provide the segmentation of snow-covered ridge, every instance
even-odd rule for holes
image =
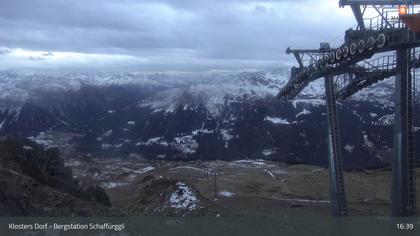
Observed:
[[[221,74],[217,78],[214,74],[208,79],[203,79],[200,83],[196,83],[183,87],[178,87],[165,90],[141,102],[140,106],[145,107],[149,107],[157,111],[173,112],[178,107],[186,104],[191,107],[195,107],[202,104],[212,115],[217,115],[223,106],[231,102],[245,101],[270,96],[275,96],[286,82],[288,77],[284,74],[280,74],[269,72],[261,72],[244,72],[237,74]]]
[[[199,106],[204,107],[210,114],[217,116],[227,104],[239,102],[245,102],[268,97],[274,97],[286,83],[289,77],[289,71],[286,67],[274,70],[235,72],[219,71],[171,74],[157,73],[107,73],[85,74],[65,74],[53,75],[22,73],[11,71],[0,71],[0,111],[17,111],[28,100],[47,91],[56,91],[77,90],[86,85],[93,85],[102,86],[135,84],[139,86],[158,88],[152,96],[138,102],[140,107],[148,107],[155,111],[173,112],[179,107],[186,109],[193,109]],[[393,79],[388,79],[372,86],[354,95],[351,99],[373,101],[392,106]],[[323,80],[321,79],[310,83],[294,101],[294,106],[298,103],[310,103],[316,105],[323,104],[322,98],[325,92]]]
[[[165,74],[158,73],[152,74],[128,73],[122,73],[104,74],[100,73],[96,74],[70,74],[54,75],[44,74],[22,73],[11,71],[0,71],[0,100],[6,100],[10,103],[20,103],[24,102],[30,97],[35,95],[35,92],[60,91],[76,90],[85,85],[95,85],[99,86],[133,84],[141,86],[170,87],[185,85],[188,80],[183,81],[181,77],[171,77]]]

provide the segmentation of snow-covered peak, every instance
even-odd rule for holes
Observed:
[[[212,74],[207,78],[202,78],[199,83],[192,83],[187,86],[168,89],[160,92],[146,100],[141,102],[140,106],[145,107],[150,107],[156,111],[163,111],[171,112],[178,107],[183,106],[189,106],[194,107],[202,104],[212,115],[218,115],[222,107],[227,103],[244,100],[260,98],[264,98],[268,96],[275,96],[283,85],[286,83],[287,77],[281,74],[259,71],[257,72],[242,72],[237,74],[223,73],[217,74]]]

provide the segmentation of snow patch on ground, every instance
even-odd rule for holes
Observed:
[[[199,145],[197,142],[193,137],[193,135],[187,135],[185,136],[179,137],[175,137],[173,142],[171,142],[171,146],[185,154],[192,154],[196,153],[196,149],[200,146]]]
[[[312,113],[308,110],[304,108],[303,111],[299,112],[296,116],[297,119],[299,116],[308,115]]]
[[[155,169],[155,167],[151,166],[147,166],[149,167],[141,168],[143,169],[134,170],[131,172],[138,174],[143,174],[151,171]]]
[[[144,146],[155,145],[159,145],[167,147],[169,146],[168,141],[167,143],[164,139],[163,141],[163,137],[153,137],[155,138],[151,138],[144,142],[142,141],[137,142],[135,145],[138,146]]]
[[[232,192],[226,191],[222,190],[224,191],[220,191],[219,194],[219,196],[226,197],[233,197],[235,194],[236,196],[236,194]]]
[[[108,183],[103,184],[103,187],[108,189],[113,188],[124,186],[129,184],[128,183],[116,182],[110,182]]]
[[[73,133],[68,133],[52,131],[48,131],[46,132],[41,132],[35,137],[31,136],[26,138],[32,141],[36,142],[36,143],[41,145],[48,149],[51,148],[65,148],[63,147],[69,148],[72,146],[71,143],[73,138],[78,137],[82,137],[81,135]]]
[[[38,136],[34,137],[28,137],[29,140],[36,142],[36,143],[46,147],[52,147],[53,145],[53,140],[47,135],[43,132],[41,132]]]
[[[103,134],[103,137],[109,137],[111,134],[112,136],[113,130],[111,129],[107,131]]]
[[[362,116],[356,111],[354,109],[352,113],[354,114],[352,115],[354,115],[362,122],[364,123]]]
[[[354,145],[346,144],[344,148],[347,152],[352,153],[355,147]]]
[[[232,164],[239,167],[249,168],[250,167],[266,167],[266,165],[267,165],[265,161],[261,159],[257,159],[253,160],[241,160],[233,161]]]
[[[197,209],[199,200],[198,199],[195,194],[185,183],[179,182],[176,185],[178,189],[170,195],[169,199],[170,207],[180,209],[184,209],[193,210]]]
[[[101,143],[101,147],[104,151],[105,150],[112,148],[113,145],[105,143],[103,143],[102,145]]]
[[[231,135],[229,132],[229,130],[225,129],[221,129],[220,132],[224,141],[228,141],[234,138],[236,136]]]
[[[387,114],[389,115],[385,115],[380,118],[379,118],[377,123],[378,125],[387,126],[392,126],[394,123],[394,114]]]
[[[368,147],[372,147],[375,145],[368,139],[368,135],[366,134],[363,135],[364,142],[364,146]]]
[[[296,199],[298,198],[292,199],[288,198],[284,198],[282,199],[278,199],[282,201],[294,202],[311,203],[330,203],[330,201],[328,200],[320,200],[304,199]]]
[[[201,172],[203,172],[204,174],[205,170],[204,169],[196,168],[198,167],[188,166],[179,166],[177,167],[172,168],[169,170],[184,169],[189,169]]]
[[[270,148],[272,149],[264,149],[262,152],[262,153],[264,156],[268,156],[272,155],[276,153],[276,149],[274,148]]]
[[[225,148],[227,149],[229,146],[229,140],[233,140],[231,139],[235,138],[235,136],[230,134],[229,131],[230,130],[225,129],[221,129],[220,132],[221,135],[223,140],[225,141]]]
[[[272,117],[266,116],[264,119],[264,121],[268,121],[274,124],[277,124],[290,125],[290,122],[285,119],[277,117]]]
[[[28,150],[33,150],[33,148],[29,146],[23,146],[23,149]]]
[[[297,106],[302,104],[303,105],[308,105],[308,104],[314,107],[319,107],[317,106],[325,105],[325,100],[323,99],[311,99],[301,98],[297,98],[292,101],[292,105],[296,108],[297,108]]]
[[[157,137],[151,138],[146,141],[141,140],[134,145],[138,146],[148,146],[157,145],[168,148],[172,148],[182,152],[185,154],[194,154],[199,146],[198,142],[194,139],[193,135],[185,135],[187,136],[176,137],[170,142],[166,141],[163,137]],[[167,156],[163,155],[159,155],[156,157],[164,159]]]
[[[192,131],[192,134],[195,136],[201,134],[207,134],[214,133],[214,131],[212,130],[205,129],[201,128],[203,129],[199,129]]]

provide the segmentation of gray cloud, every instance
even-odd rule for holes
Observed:
[[[46,59],[44,57],[36,56],[30,56],[29,55],[28,60],[35,61],[41,61]]]
[[[333,0],[299,1],[288,0],[280,1],[217,0],[209,1],[187,0],[71,0],[2,0],[0,11],[0,47],[15,48],[53,52],[58,51],[103,54],[120,54],[133,56],[148,60],[148,67],[154,64],[171,69],[183,62],[200,68],[210,61],[209,69],[219,69],[224,63],[238,68],[248,66],[251,60],[261,65],[265,63],[271,66],[275,60],[280,62],[287,60],[284,54],[285,48],[290,45],[309,48],[318,46],[319,41],[327,41],[343,32],[345,27],[353,23],[352,19],[338,13],[338,2]],[[326,7],[337,11],[323,11]],[[162,66],[162,57],[167,64]]]
[[[0,55],[5,54],[6,54],[10,53],[10,49],[4,47],[0,47]]]
[[[45,57],[51,56],[55,55],[51,52],[48,52],[41,54]]]

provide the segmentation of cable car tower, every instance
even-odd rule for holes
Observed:
[[[359,91],[375,83],[391,77],[395,77],[395,112],[394,135],[394,154],[392,165],[391,212],[392,216],[416,216],[416,194],[415,168],[413,114],[412,109],[415,85],[412,75],[420,65],[419,53],[416,49],[420,46],[420,14],[414,14],[415,10],[419,11],[420,0],[339,0],[340,7],[350,6],[357,22],[357,29],[350,29],[345,32],[344,43],[338,47],[332,49],[328,43],[321,43],[319,49],[303,50],[287,49],[285,53],[294,55],[299,66],[292,68],[290,80],[281,90],[277,97],[281,99],[294,99],[310,82],[324,77],[327,113],[328,153],[331,209],[334,216],[347,216],[346,196],[343,175],[340,134],[338,123],[336,100],[344,100]],[[364,18],[367,11],[375,12],[376,17]]]

